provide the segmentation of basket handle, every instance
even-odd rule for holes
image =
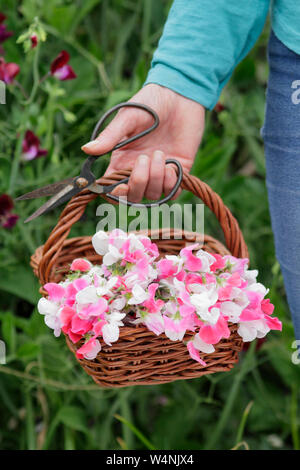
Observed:
[[[223,231],[227,247],[234,257],[248,258],[248,249],[237,221],[228,208],[223,202],[220,196],[216,193],[205,183],[198,178],[185,172],[184,171],[181,187],[191,192],[202,200],[205,205],[214,213],[218,220]],[[88,190],[85,190],[80,193],[71,199],[62,212],[57,224],[52,231],[43,248],[43,251],[38,270],[40,280],[43,285],[49,279],[52,270],[73,224],[77,222],[83,214],[88,203],[96,198],[97,194],[93,193]],[[102,177],[98,182],[102,185],[109,185],[130,175],[130,170],[121,170],[107,177]]]

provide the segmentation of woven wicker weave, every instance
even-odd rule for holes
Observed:
[[[157,336],[143,326],[120,327],[120,339],[111,346],[102,343],[102,349],[95,360],[77,359],[87,373],[92,376],[95,382],[103,387],[122,387],[136,385],[150,385],[171,382],[176,380],[193,378],[212,373],[230,370],[238,360],[238,353],[242,347],[242,340],[237,334],[235,325],[230,325],[230,338],[221,340],[215,347],[215,353],[200,355],[207,365],[203,366],[190,358],[186,346],[180,341],[173,342],[164,335]],[[70,201],[63,211],[56,226],[43,247],[39,247],[31,258],[31,265],[42,285],[48,282],[59,282],[69,270],[70,264],[75,257],[84,257],[95,263],[101,263],[101,257],[94,252],[91,242],[91,237],[79,237],[67,239],[72,226],[83,215],[86,205],[98,196],[85,190]],[[204,202],[216,216],[223,231],[227,248],[220,242],[204,234],[204,250],[222,255],[230,253],[237,257],[248,257],[248,251],[243,236],[236,220],[218,195],[206,184],[197,178],[185,173],[182,182],[182,188],[190,191]],[[163,230],[158,233],[160,240],[154,239],[158,246],[161,255],[178,253],[184,246],[193,242],[191,233],[180,234],[182,239],[177,239],[179,231],[173,231],[170,239],[163,239]],[[98,180],[100,184],[106,185],[122,179],[131,173],[125,170]],[[66,337],[67,346],[75,354],[82,342],[74,344]],[[191,334],[186,334],[184,340],[188,340]],[[46,296],[46,291],[41,288],[40,292]]]

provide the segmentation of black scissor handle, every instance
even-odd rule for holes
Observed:
[[[154,123],[147,129],[143,131],[136,135],[124,140],[117,144],[110,150],[104,154],[98,156],[101,156],[111,152],[137,140],[153,131],[159,124],[159,118],[156,112],[152,109],[146,105],[140,103],[130,102],[125,102],[117,105],[113,107],[105,113],[97,123],[93,131],[91,136],[91,140],[95,139],[101,127],[108,117],[116,111],[124,107],[132,107],[144,110],[151,115],[154,119]],[[93,158],[97,158],[97,156]]]
[[[176,183],[170,193],[166,196],[160,200],[154,202],[148,203],[134,203],[122,198],[107,193],[106,196],[111,199],[119,203],[126,204],[124,205],[142,208],[143,207],[148,208],[155,207],[159,206],[168,201],[175,195],[182,181],[183,173],[182,167],[178,160],[172,159],[167,159],[165,163],[168,164],[175,164],[178,171],[178,175]],[[130,180],[127,177],[113,186],[116,187],[121,184],[125,184]]]

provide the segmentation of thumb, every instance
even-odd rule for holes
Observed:
[[[136,121],[133,116],[130,120],[128,115],[126,119],[125,111],[117,115],[111,122],[99,135],[96,139],[85,144],[80,148],[86,153],[92,155],[98,155],[109,151],[122,140],[124,140],[124,136],[134,131]]]

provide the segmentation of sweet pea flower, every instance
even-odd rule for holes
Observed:
[[[139,284],[135,284],[132,289],[132,296],[129,300],[128,303],[130,305],[136,305],[141,304],[146,300],[148,299],[149,295]]]
[[[123,254],[114,246],[109,244],[108,251],[104,256],[103,259],[103,264],[107,266],[110,266],[114,264],[118,261],[123,258]]]
[[[184,260],[184,265],[187,270],[192,271],[200,271],[202,267],[202,262],[200,258],[196,256],[192,253],[199,245],[198,244],[194,244],[185,248],[180,251],[180,255]]]
[[[101,351],[101,345],[99,341],[93,337],[91,337],[88,341],[79,348],[76,353],[76,356],[81,359],[84,358],[90,360],[92,360],[96,358],[98,353]]]
[[[70,269],[73,271],[77,271],[86,272],[92,269],[92,264],[87,260],[80,258],[78,258],[74,260],[73,261],[70,267]]]
[[[192,359],[196,360],[198,362],[204,367],[207,365],[200,357],[199,352],[195,347],[192,340],[187,343],[187,348],[190,355]]]
[[[45,298],[41,298],[38,303],[37,307],[40,314],[44,315],[44,320],[46,325],[50,328],[54,330],[54,334],[57,338],[60,334],[61,330],[61,322],[59,316],[60,306],[55,302],[49,300]]]
[[[102,256],[106,254],[108,252],[109,240],[109,236],[103,231],[98,231],[93,235],[92,240],[93,247],[96,252],[97,253]]]
[[[25,161],[30,161],[46,155],[47,155],[48,151],[45,149],[40,148],[40,141],[36,135],[30,130],[27,130],[24,137],[22,145],[22,159]]]
[[[20,71],[20,66],[15,63],[6,63],[3,57],[0,57],[0,80],[4,81],[7,84],[11,84],[14,80],[14,78],[18,75]]]
[[[6,194],[2,194],[0,197],[0,224],[3,228],[8,229],[9,229],[13,228],[19,218],[18,214],[14,214],[13,215],[12,210],[14,206],[14,202],[10,196]]]
[[[108,234],[99,230],[92,238],[94,248],[103,258],[101,266],[93,266],[89,261],[82,259],[73,259],[70,275],[60,283],[48,283],[44,287],[48,294],[48,299],[41,299],[38,305],[39,312],[45,316],[45,323],[54,330],[54,335],[60,335],[60,329],[75,343],[84,339],[85,343],[78,350],[78,357],[91,360],[96,357],[101,347],[99,337],[109,346],[118,341],[125,316],[127,325],[141,324],[156,335],[164,334],[172,341],[184,341],[185,333],[192,332],[194,337],[186,344],[190,357],[204,366],[205,364],[199,353],[212,354],[215,350],[213,345],[230,336],[229,323],[238,324],[238,334],[246,341],[264,337],[271,330],[281,330],[282,324],[277,318],[272,316],[274,307],[265,296],[269,292],[264,286],[256,281],[257,271],[247,270],[247,260],[242,260],[229,256],[212,255],[200,249],[194,254],[197,244],[183,249],[179,256],[169,255],[155,262],[158,252],[156,245],[143,235],[129,234],[117,229]]]
[[[50,68],[51,74],[57,78],[62,81],[68,80],[75,79],[77,76],[72,68],[68,63],[70,59],[70,54],[66,51],[64,50],[60,52],[60,53],[53,61],[51,64]]]

